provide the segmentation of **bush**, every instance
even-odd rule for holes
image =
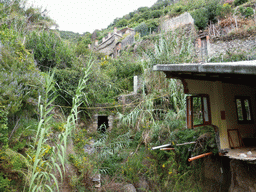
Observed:
[[[119,21],[118,22],[116,25],[118,27],[123,27],[128,25],[128,21],[125,19],[123,19]]]
[[[62,41],[58,35],[51,31],[42,31],[44,32],[36,33],[38,32],[33,32],[28,35],[28,39],[26,43],[26,48],[32,50],[34,53],[35,60],[36,60],[38,64],[40,69],[43,71],[48,71],[50,67],[51,68],[56,67],[60,68],[71,67],[74,55],[73,50],[72,50]]]
[[[217,16],[222,19],[223,18],[224,18],[228,15],[230,15],[232,10],[231,5],[228,4],[228,3],[224,3],[226,4],[223,4],[223,6],[218,6],[217,10],[216,11]]]
[[[235,6],[238,6],[247,2],[249,1],[247,0],[235,0],[234,2]]]
[[[146,23],[148,27],[151,31],[157,31],[157,29],[159,25],[157,20],[152,19],[147,21],[146,22]]]
[[[58,85],[57,88],[59,88],[58,91],[59,97],[55,100],[56,102],[56,104],[66,106],[71,106],[72,102],[72,99],[75,94],[75,91],[77,87],[78,83],[79,80],[83,72],[72,69],[68,68],[65,69],[60,69],[56,70],[55,77],[56,81]]]
[[[141,23],[145,21],[146,20],[142,18],[138,20],[138,23]]]
[[[138,11],[142,13],[146,12],[150,9],[147,7],[141,7],[137,9],[139,10]]]
[[[198,9],[191,13],[192,17],[194,18],[194,22],[195,24],[198,28],[200,30],[204,29],[208,24],[208,16],[207,9],[203,8],[199,8],[201,9]]]
[[[175,16],[182,13],[185,9],[185,7],[181,5],[178,5],[178,4],[174,6],[171,10],[171,15]]]
[[[152,17],[154,18],[158,18],[162,16],[163,12],[160,10],[154,10],[152,13]]]
[[[146,21],[147,20],[151,18],[151,12],[149,11],[144,12],[142,15],[142,19],[143,17]]]
[[[79,38],[77,45],[75,49],[75,51],[78,56],[81,55],[88,55],[89,50],[88,49],[88,45],[91,44],[92,44],[92,42],[90,36],[86,35],[83,37]]]
[[[6,41],[2,41],[4,44],[1,51],[0,70],[0,80],[1,84],[0,89],[0,105],[5,106],[5,110],[8,111],[10,117],[19,113],[24,113],[23,109],[26,110],[26,115],[29,115],[35,111],[33,111],[37,103],[38,96],[42,90],[41,88],[42,86],[40,81],[41,77],[38,70],[36,70],[32,55],[24,47],[17,39],[16,43],[12,44],[11,40],[7,43],[4,42]]]
[[[8,121],[7,116],[8,112],[6,111],[4,107],[0,106],[0,150],[3,147],[4,148],[8,146],[8,126],[7,128]]]
[[[244,7],[240,7],[240,9],[239,10],[242,15],[247,18],[253,16],[254,15],[254,11],[253,8],[249,7],[245,8]]]
[[[216,19],[218,7],[220,6],[219,4],[219,0],[212,0],[214,1],[210,1],[207,3],[205,8],[207,9],[208,20],[213,22],[214,24],[217,20],[217,17]]]
[[[147,24],[143,22],[144,23],[139,24],[135,29],[135,31],[140,33],[142,38],[144,36],[147,35],[148,35],[148,28]]]
[[[159,0],[150,8],[153,10],[162,9],[160,8],[165,7],[174,2],[171,0]]]

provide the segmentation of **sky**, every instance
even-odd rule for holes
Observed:
[[[94,30],[107,28],[107,26],[113,22],[115,18],[119,18],[135,10],[140,7],[150,7],[158,0],[68,0],[70,1],[62,0],[27,0],[28,6],[32,5],[33,7],[37,7],[48,10],[48,14],[59,26],[59,30],[71,31],[81,33],[88,32],[92,33]]]

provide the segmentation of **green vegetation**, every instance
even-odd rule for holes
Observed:
[[[249,1],[247,0],[235,0],[234,3],[235,6],[238,6],[247,2]]]
[[[199,61],[194,45],[197,37],[194,29],[190,25],[164,33],[157,33],[163,17],[175,17],[187,11],[191,13],[198,29],[203,30],[210,24],[219,22],[224,27],[228,17],[236,13],[239,29],[250,34],[255,33],[255,27],[251,20],[253,9],[243,1],[236,1],[231,5],[215,1],[204,0],[190,1],[182,0],[176,3],[171,0],[159,0],[151,7],[143,7],[113,21],[108,28],[91,34],[87,32],[82,35],[50,29],[55,23],[38,8],[26,8],[22,0],[8,0],[0,3],[0,14],[1,18],[0,35],[1,44],[0,73],[0,191],[61,191],[65,188],[70,191],[95,191],[95,184],[91,178],[101,173],[101,187],[103,191],[115,191],[115,187],[121,189],[124,184],[131,183],[142,190],[159,191],[202,191],[201,175],[201,159],[192,165],[186,161],[190,156],[208,152],[217,153],[213,127],[207,126],[191,130],[185,129],[185,97],[182,82],[172,79],[167,79],[164,73],[152,71],[152,66],[157,63],[190,63]],[[136,43],[121,52],[117,59],[94,51],[87,46],[95,40],[100,40],[116,27],[120,28],[128,26],[136,30]],[[228,52],[223,56],[212,58],[212,61],[228,61],[243,60],[247,58],[243,52],[235,53]],[[107,115],[113,119],[111,127],[95,128],[95,114]],[[176,150],[169,152],[150,149],[155,146],[170,143]],[[137,95],[133,94],[133,79],[135,75],[139,76],[140,85]],[[176,144],[194,141],[201,145],[193,148],[189,145],[177,146]],[[149,187],[140,186],[141,181],[145,181]],[[99,129],[106,129],[105,134]]]

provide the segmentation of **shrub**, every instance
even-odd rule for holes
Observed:
[[[4,148],[8,146],[8,129],[7,125],[8,123],[7,114],[8,114],[4,107],[2,106],[0,106],[0,147],[4,147]]]
[[[137,9],[139,10],[138,11],[142,13],[146,12],[150,9],[147,7],[141,7]]]
[[[216,19],[217,14],[217,10],[220,5],[219,4],[219,0],[212,0],[214,1],[210,1],[207,3],[205,8],[207,9],[207,14],[208,20],[213,22],[214,24],[217,20],[217,17]]]
[[[152,20],[148,20],[146,23],[148,27],[151,31],[157,31],[157,29],[159,25],[157,20],[151,19]]]
[[[1,172],[0,175],[0,191],[11,191],[9,189],[10,185],[10,181],[6,175],[3,175],[5,174]]]
[[[163,12],[160,10],[154,10],[152,13],[152,17],[154,18],[158,18],[162,16]]]
[[[141,23],[145,21],[146,20],[142,18],[138,20],[138,23]]]
[[[119,21],[118,22],[116,25],[118,27],[123,27],[128,25],[128,21],[125,19],[123,19]]]
[[[71,67],[74,55],[73,51],[68,47],[68,45],[63,42],[58,35],[53,32],[49,31],[42,31],[44,32],[36,33],[38,32],[33,32],[28,35],[28,39],[26,43],[26,48],[32,50],[34,53],[35,60],[36,60],[38,64],[40,69],[43,71],[47,71],[50,69],[48,68],[58,67],[60,68]]]
[[[151,18],[151,12],[149,11],[144,12],[142,15],[142,19],[143,17],[146,21],[147,20]]]
[[[246,8],[242,7],[240,9],[241,14],[245,17],[247,18],[253,16],[254,14],[254,12],[253,8],[249,7]]]
[[[247,2],[249,1],[247,0],[235,0],[234,2],[235,6],[238,6]]]
[[[216,12],[217,16],[220,18],[225,18],[225,16],[230,15],[232,10],[231,5],[228,4],[228,3],[224,3],[226,4],[223,4],[223,6],[218,6]]]
[[[166,15],[170,10],[170,8],[168,7],[164,9],[164,15]]]
[[[178,4],[174,6],[171,10],[171,15],[175,16],[182,13],[185,9],[185,7],[181,5],[178,5]]]
[[[75,69],[65,68],[67,69],[62,69],[56,70],[55,77],[56,81],[58,85],[59,90],[58,91],[59,96],[56,100],[56,104],[60,105],[69,106],[72,104],[72,99],[75,94],[75,91],[78,84],[78,82],[82,73],[81,71],[73,70]]]
[[[192,17],[194,18],[194,22],[195,24],[198,28],[199,29],[201,30],[205,28],[208,24],[208,16],[207,9],[203,8],[199,8],[201,9],[198,9],[191,13]]]
[[[142,38],[144,36],[147,35],[148,35],[148,28],[147,24],[143,22],[144,23],[139,24],[135,29],[135,31],[140,33]]]
[[[41,78],[37,70],[36,70],[32,55],[28,51],[16,38],[16,43],[12,43],[11,40],[8,42],[2,41],[4,45],[1,50],[0,71],[0,80],[1,84],[0,89],[0,105],[5,106],[9,114],[8,117],[10,117],[20,112],[25,113],[21,111],[26,109],[26,116],[33,112],[35,106],[37,103],[38,94],[42,91],[40,81]],[[0,37],[4,34],[8,36],[5,30],[1,32]]]
[[[79,55],[84,55],[88,54],[88,45],[92,43],[91,39],[91,35],[84,35],[84,36],[79,38],[77,45],[75,49],[76,54]]]

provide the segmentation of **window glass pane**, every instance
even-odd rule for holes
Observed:
[[[205,122],[209,122],[209,114],[208,107],[207,98],[205,97],[203,97],[204,111],[204,116]]]
[[[198,125],[203,124],[203,119],[202,108],[201,97],[193,97],[193,125]]]
[[[246,112],[246,116],[247,120],[251,120],[250,108],[249,104],[249,100],[247,99],[245,99],[244,102],[245,110]]]
[[[242,108],[242,104],[241,99],[236,99],[237,111],[238,119],[239,121],[243,121],[243,115]]]

